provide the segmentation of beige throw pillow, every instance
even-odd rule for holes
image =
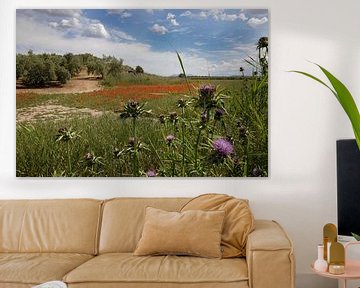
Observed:
[[[231,196],[223,194],[203,194],[191,200],[182,207],[181,211],[195,210],[216,211],[220,210],[226,213],[222,235],[221,246],[223,251],[222,258],[242,257],[246,256],[246,245],[248,234],[254,230],[254,218],[249,206],[247,200],[237,199]]]
[[[221,251],[220,244],[225,212],[223,211],[205,211],[193,210],[182,212],[170,212],[150,207],[146,208],[145,220],[141,237],[133,254],[138,256],[151,255],[189,255],[210,258],[221,258]]]

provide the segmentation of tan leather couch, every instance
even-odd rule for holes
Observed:
[[[0,200],[0,288],[28,287],[51,280],[62,280],[72,288],[114,287],[125,288],[235,288],[249,287],[254,288],[294,288],[294,260],[291,242],[282,228],[275,222],[267,220],[256,220],[256,230],[249,235],[246,258],[220,259],[210,259],[182,256],[150,256],[140,257],[131,255],[141,235],[145,207],[150,206],[172,211],[178,210],[190,199],[182,198],[118,198],[104,201],[89,199],[45,200]]]

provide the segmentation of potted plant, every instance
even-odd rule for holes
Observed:
[[[331,85],[326,84],[325,82],[314,76],[308,73],[301,71],[295,71],[297,70],[289,71],[304,75],[320,83],[329,89],[339,102],[343,108],[349,119],[351,123],[354,133],[357,145],[360,152],[360,116],[359,111],[353,98],[351,94],[344,84],[333,75],[327,70],[318,64],[314,64],[319,67],[321,71],[325,74]],[[360,235],[353,233],[351,233],[354,238],[358,241],[360,241]]]

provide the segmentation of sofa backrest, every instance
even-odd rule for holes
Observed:
[[[101,216],[101,208],[103,201],[88,199],[68,199],[64,200],[0,200],[0,253],[9,252],[25,252],[30,253],[47,252],[97,254],[98,233]]]
[[[102,221],[100,232],[99,253],[133,252],[139,239],[140,239],[144,222],[145,208],[149,206],[169,211],[178,211],[191,199],[187,198],[118,198],[104,201]]]

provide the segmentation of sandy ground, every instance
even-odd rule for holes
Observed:
[[[65,118],[80,117],[89,117],[87,116],[97,117],[103,115],[103,112],[96,110],[88,108],[72,108],[54,104],[49,103],[42,105],[33,107],[23,108],[17,109],[16,114],[17,123],[36,121],[44,121],[49,120],[53,121],[67,119]]]
[[[66,107],[50,101],[46,103],[38,106],[17,109],[16,114],[17,123],[37,121],[44,121],[49,120],[53,121],[76,117],[90,117],[88,116],[96,117],[101,116],[104,112],[88,108],[78,108]],[[22,88],[21,85],[17,85],[16,89],[16,93],[25,93],[48,94],[59,94],[74,93],[89,92],[102,89],[99,83],[99,80],[92,76],[88,76],[86,72],[82,71],[79,75],[71,79],[63,86],[57,86],[42,88]]]
[[[49,94],[53,94],[74,93],[89,92],[102,89],[97,78],[92,76],[88,76],[86,72],[82,71],[79,75],[73,78],[67,82],[64,86],[60,86],[41,88],[24,88],[20,86],[22,85],[17,85],[16,89],[16,93],[26,93]]]

